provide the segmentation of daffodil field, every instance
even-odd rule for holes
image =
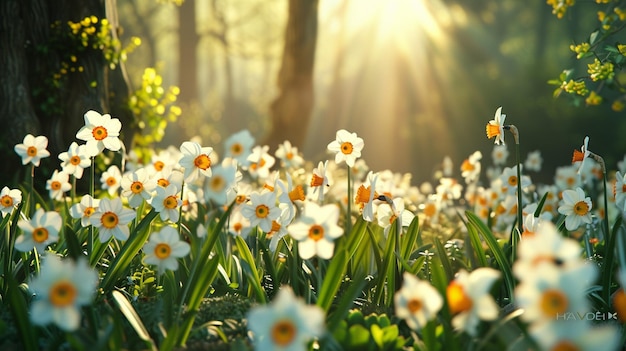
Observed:
[[[506,122],[501,107],[487,124],[485,143],[496,141],[490,158],[477,151],[457,166],[446,158],[433,183],[412,184],[411,175],[370,169],[360,155],[368,143],[350,131],[339,130],[327,146],[327,160],[306,160],[288,140],[276,145],[259,145],[247,129],[229,136],[222,145],[205,146],[200,140],[188,140],[177,146],[140,153],[125,147],[120,138],[123,127],[116,117],[91,110],[84,114],[85,123],[65,153],[50,155],[47,136],[28,135],[13,149],[29,175],[20,185],[0,185],[1,234],[0,247],[0,350],[565,350],[621,350],[626,343],[626,228],[622,222],[626,204],[626,160],[609,166],[593,150],[594,141],[587,138],[556,168],[553,184],[534,183],[531,177],[543,167],[540,151],[519,155],[519,139],[523,131]],[[35,183],[42,158],[58,159],[58,168],[44,185]]]

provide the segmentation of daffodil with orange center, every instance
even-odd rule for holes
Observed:
[[[314,196],[317,192],[317,200],[319,204],[323,203],[324,195],[327,190],[326,188],[330,185],[330,182],[326,172],[328,165],[328,161],[322,162],[320,161],[317,167],[313,169],[309,186],[309,188]]]
[[[221,164],[214,167],[211,178],[207,179],[203,186],[204,192],[204,198],[207,202],[211,201],[219,205],[224,205],[230,201],[229,194],[233,193],[236,182],[237,169],[235,165],[229,165]]]
[[[308,343],[314,339],[322,336],[325,331],[324,313],[322,309],[315,305],[308,305],[294,295],[290,287],[281,287],[276,297],[270,304],[253,307],[247,314],[248,328],[252,333],[253,342],[256,350],[277,350],[304,351],[308,350]]]
[[[48,142],[48,138],[44,136],[38,136],[36,137],[28,133],[24,138],[22,143],[18,144],[14,146],[14,150],[21,158],[23,166],[30,163],[37,167],[40,165],[41,158],[42,159],[50,156],[50,152],[47,150]]]
[[[591,211],[592,207],[592,203],[590,197],[586,197],[584,191],[578,186],[575,190],[564,190],[562,196],[563,198],[561,204],[558,209],[558,212],[566,216],[565,223],[566,228],[571,231],[579,228],[582,223],[590,224],[592,221]]]
[[[270,232],[272,227],[272,221],[273,221],[280,217],[281,211],[276,205],[276,194],[272,192],[266,192],[262,194],[256,192],[250,193],[250,201],[241,208],[241,214],[250,221],[251,226],[257,226],[266,233]]]
[[[401,289],[396,292],[394,298],[395,316],[406,321],[407,325],[414,330],[419,330],[425,326],[428,321],[434,318],[443,306],[443,299],[439,293],[428,281],[424,281],[405,271],[403,275],[403,281]]]
[[[113,118],[108,114],[102,115],[96,111],[90,110],[84,114],[85,125],[76,133],[76,138],[80,140],[86,141],[86,152],[90,157],[95,156],[103,152],[105,148],[115,152],[121,149],[122,144],[119,138],[121,127],[121,123],[118,118]]]
[[[85,169],[91,165],[91,161],[89,156],[85,145],[79,145],[75,142],[72,142],[69,147],[68,151],[60,153],[58,156],[59,160],[61,160],[61,166],[64,172],[75,177],[77,179],[81,179]]]
[[[180,149],[182,155],[179,161],[180,166],[184,169],[184,178],[186,182],[191,183],[202,177],[211,177],[212,173],[211,167],[213,163],[211,156],[213,149],[212,147],[203,147],[198,143],[190,141],[182,142]]]
[[[357,134],[349,132],[346,130],[342,129],[336,132],[336,139],[328,144],[327,147],[328,151],[335,153],[335,163],[339,164],[345,161],[349,167],[353,167],[357,159],[361,156],[361,152],[364,146],[363,139],[357,136]]]
[[[120,170],[117,165],[112,165],[108,167],[106,171],[102,172],[100,179],[101,185],[103,190],[107,190],[108,194],[112,196],[117,195],[119,188],[120,190],[122,175]]]
[[[250,154],[253,147],[255,143],[255,139],[252,135],[248,130],[242,130],[238,132],[233,134],[226,139],[224,143],[225,157],[234,159],[241,167],[246,168],[249,166],[249,162],[247,159]]]
[[[494,144],[500,144],[500,143],[504,144],[504,124],[506,115],[501,113],[502,107],[499,107],[495,113],[494,119],[489,121],[486,127],[486,134],[489,139],[494,138]]]
[[[102,243],[106,242],[112,237],[124,241],[128,239],[130,232],[128,225],[136,216],[135,211],[123,207],[122,202],[120,198],[115,198],[111,199],[107,198],[102,198],[96,211],[89,217],[92,225],[98,229],[99,238]]]
[[[157,266],[158,274],[163,274],[166,270],[170,270],[174,271],[178,269],[178,259],[188,255],[190,251],[190,245],[184,241],[180,240],[179,235],[176,229],[167,225],[159,231],[152,233],[148,241],[143,247],[144,256],[142,262],[145,264]]]
[[[339,207],[333,204],[321,206],[314,202],[309,201],[305,203],[303,213],[300,218],[289,226],[288,230],[291,237],[298,241],[298,251],[301,258],[306,259],[316,256],[325,259],[330,259],[334,253],[334,241],[343,234],[343,229],[337,225],[339,218]]]
[[[19,220],[18,227],[22,230],[23,234],[16,238],[15,249],[24,252],[32,251],[35,247],[39,253],[43,253],[45,249],[48,245],[57,241],[59,237],[58,235],[62,224],[62,219],[58,212],[52,211],[46,211],[39,207],[30,220]]]
[[[302,167],[304,164],[304,159],[300,153],[297,147],[292,145],[290,141],[286,140],[281,144],[279,144],[277,149],[275,153],[276,158],[280,160],[281,164],[284,168],[291,169],[296,169]]]
[[[121,186],[122,190],[121,195],[128,199],[128,203],[131,208],[138,208],[143,202],[151,199],[153,193],[157,186],[156,180],[152,178],[146,168],[140,168],[132,172],[124,175],[121,180]]]
[[[361,208],[362,212],[362,216],[365,221],[372,222],[374,219],[374,199],[377,199],[379,195],[376,191],[376,183],[378,178],[378,174],[370,171],[367,176],[366,182],[360,185],[357,190],[355,198],[355,203]]]
[[[22,192],[18,189],[11,189],[5,185],[0,192],[0,211],[1,217],[11,213],[15,207],[21,203],[22,199]]]
[[[476,151],[466,159],[461,165],[461,174],[467,184],[472,183],[478,180],[481,170],[481,165],[480,161],[482,158],[482,154],[480,151]]]
[[[464,270],[460,270],[454,279],[449,284],[446,291],[446,296],[450,312],[455,315],[452,320],[452,324],[455,329],[464,331],[470,335],[475,336],[477,332],[477,327],[480,320],[486,321],[490,321],[494,320],[498,317],[499,309],[493,298],[489,293],[493,283],[500,278],[500,272],[494,269],[485,267],[476,269],[470,273]]]
[[[98,273],[90,267],[85,259],[81,259],[76,262],[69,259],[62,260],[54,254],[49,253],[44,256],[39,274],[29,283],[29,289],[34,293],[35,298],[30,307],[30,321],[37,325],[46,325],[52,322],[65,331],[73,331],[79,329],[81,322],[81,307],[90,304],[94,296],[98,282]]]
[[[169,184],[166,188],[156,187],[156,194],[151,198],[150,203],[156,212],[158,212],[162,221],[166,221],[169,220],[173,222],[177,222],[180,216],[180,207],[182,206],[183,202],[180,196],[178,188],[173,184]]]

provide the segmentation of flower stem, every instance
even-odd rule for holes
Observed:
[[[90,176],[89,193],[92,199],[94,198],[95,188],[95,156],[92,156],[91,159]],[[89,225],[88,230],[88,236],[87,255],[90,257],[93,251],[94,241],[94,230],[93,225]]]
[[[348,236],[351,231],[351,210],[352,196],[351,167],[347,165],[347,199],[346,220],[346,232],[345,232]]]
[[[504,127],[509,130],[510,130],[513,135],[515,142],[516,168],[517,166],[517,235],[512,235],[511,242],[512,246],[512,250],[511,255],[512,259],[511,263],[515,261],[516,250],[517,244],[523,232],[523,218],[522,205],[523,207],[522,198],[522,189],[521,185],[522,181],[521,176],[521,162],[519,140],[519,132],[517,128],[513,125],[509,125]]]

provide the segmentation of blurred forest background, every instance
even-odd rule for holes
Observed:
[[[131,91],[141,85],[145,67],[154,67],[162,77],[164,87],[177,86],[181,90],[176,103],[183,110],[176,123],[169,124],[160,145],[178,145],[194,136],[200,136],[204,146],[214,146],[219,152],[226,137],[242,129],[248,129],[260,143],[268,144],[272,151],[286,138],[299,147],[307,159],[314,161],[328,158],[325,147],[342,128],[356,133],[366,141],[362,156],[372,169],[411,172],[416,182],[429,179],[445,157],[450,155],[457,171],[461,161],[476,150],[483,151],[483,159],[489,161],[493,142],[485,137],[485,125],[501,105],[508,121],[520,129],[522,159],[530,151],[541,150],[544,160],[543,172],[532,178],[551,183],[555,167],[570,163],[572,149],[580,147],[585,135],[590,135],[590,149],[605,158],[608,169],[614,169],[626,152],[624,112],[613,112],[609,105],[575,107],[565,98],[553,98],[554,87],[546,83],[567,68],[580,66],[569,46],[587,39],[589,34],[597,24],[595,2],[580,2],[558,20],[545,0],[188,0],[182,2],[147,0],[107,0],[107,5],[116,7],[119,41],[129,43],[134,35],[142,41],[125,62],[126,74]],[[280,73],[285,47],[286,29],[290,23],[300,24],[301,33],[287,40],[300,60],[310,66],[310,82],[305,72],[293,73],[296,85],[307,95],[293,98],[303,104],[289,108],[290,127],[277,127],[272,121],[279,96],[290,89]],[[78,127],[82,122],[82,113],[77,113]],[[509,165],[514,163],[512,146]],[[505,136],[512,145],[511,134]]]

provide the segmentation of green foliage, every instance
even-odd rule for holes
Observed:
[[[332,331],[332,335],[336,342],[340,345],[342,350],[403,350],[404,346],[408,344],[408,340],[404,336],[400,335],[399,321],[392,322],[390,318],[385,314],[371,314],[364,316],[362,312],[358,310],[352,310],[344,320]]]

